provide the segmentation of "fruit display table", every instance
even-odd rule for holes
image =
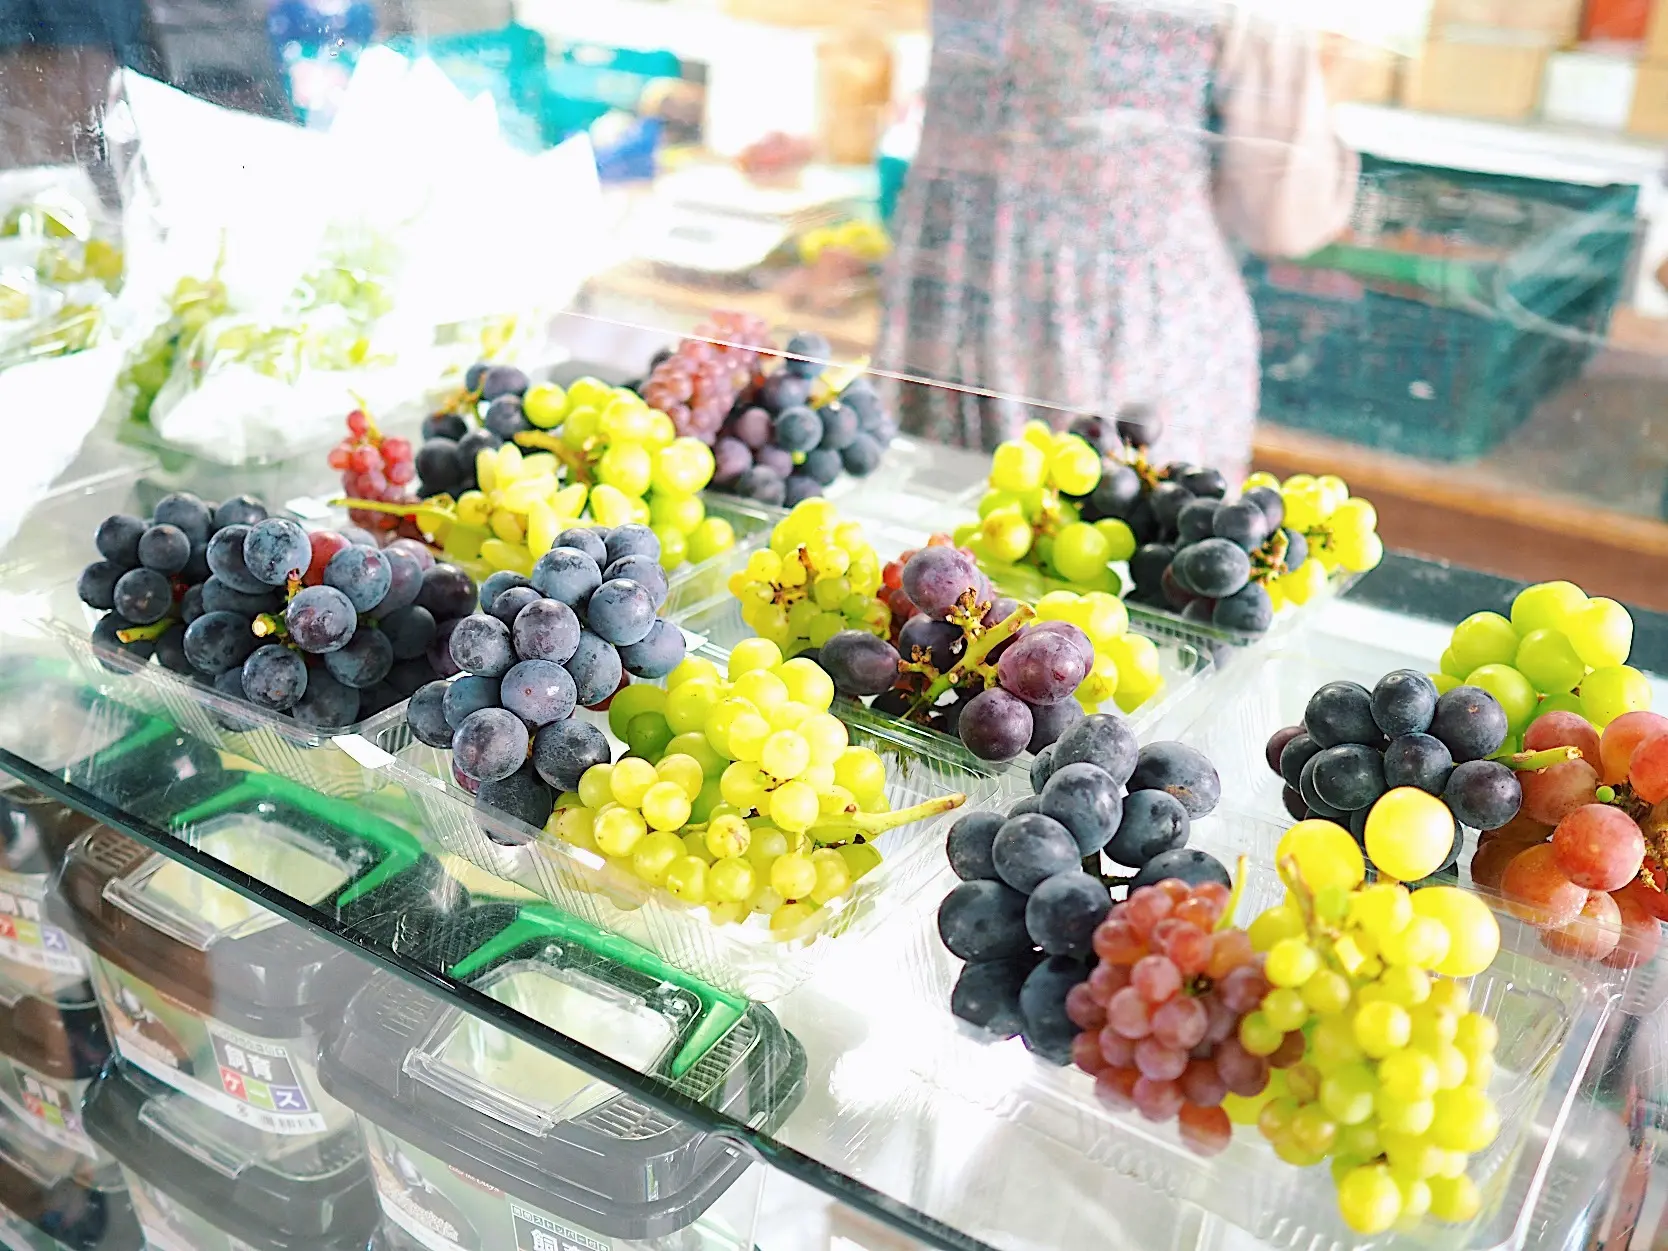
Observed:
[[[857,708],[816,719],[834,689],[744,627],[732,595],[797,540],[809,555],[796,602],[848,610],[821,590],[875,559],[925,603],[916,525],[970,525],[977,499],[886,468],[833,494],[877,546],[773,512],[729,554],[728,586],[674,577],[664,609],[693,651],[670,694],[653,646],[620,641],[621,655],[650,678],[588,721],[549,721],[550,687],[507,682],[499,719],[576,727],[546,761],[588,829],[491,772],[498,741],[435,733],[425,695],[353,726],[299,736],[274,718],[209,694],[158,702],[168,680],[39,624],[41,603],[74,606],[74,562],[152,549],[200,520],[175,498],[152,523],[110,525],[108,485],[69,489],[7,555],[8,597],[0,607],[0,796],[13,832],[96,821],[43,888],[41,944],[7,936],[0,958],[74,944],[118,1057],[82,1097],[104,1208],[157,1235],[229,1231],[252,1246],[388,1246],[551,1244],[790,1248],[755,1226],[761,1195],[787,1176],[824,1192],[876,1246],[994,1249],[1576,1245],[1627,1218],[1605,1202],[1651,1162],[1630,1130],[1656,1116],[1660,1012],[1648,978],[1619,980],[1504,913],[1491,938],[1433,903],[1423,912],[1471,984],[1472,1016],[1442,1060],[1485,1076],[1499,1113],[1476,1090],[1442,1100],[1445,1150],[1474,1157],[1490,1182],[1478,1197],[1447,1177],[1405,1191],[1444,1219],[1386,1232],[1406,1203],[1388,1167],[1298,1168],[1276,1159],[1250,1117],[1225,1142],[1216,1120],[1097,1090],[1035,1023],[1005,1042],[974,1029],[940,903],[950,891],[1007,889],[957,863],[968,830],[955,808],[1092,819],[1061,796],[1110,749],[1068,735],[1012,765],[960,751],[948,735]],[[1335,599],[1324,596],[1245,647],[1172,623],[1157,645],[1217,658],[1184,676],[1164,652],[1170,698],[1132,700],[1128,812],[1174,805],[1194,818],[1202,861],[1234,865],[1235,895],[1206,875],[1175,905],[1189,917],[1262,914],[1287,925],[1275,856],[1313,867],[1362,861],[1355,845],[1290,844],[1263,742],[1302,715],[1317,738],[1328,715],[1316,687],[1482,661],[1542,609],[1508,580],[1393,552]],[[840,757],[832,775],[875,801],[848,822],[922,819],[866,842],[761,860],[781,887],[766,932],[706,916],[729,898],[719,871],[673,836],[691,811],[681,753],[654,735],[705,723],[703,682],[714,697],[804,702],[794,735],[737,708],[720,740],[737,752],[757,719],[769,813],[792,829],[797,740],[869,744],[872,756]],[[235,502],[213,535],[234,534],[250,574],[322,556],[320,589],[377,600],[400,574],[329,540],[306,541]],[[509,634],[475,612],[450,629],[471,673],[554,647],[567,619],[550,598],[584,562],[563,555],[523,588],[501,579],[493,597],[527,591]],[[1423,1062],[1390,1063],[1409,1016],[1390,999],[1371,1000],[1386,1083],[1423,1084]],[[1633,610],[1629,663],[1644,674],[1668,673],[1668,615]],[[614,586],[655,584],[625,524],[597,544]],[[588,623],[623,640],[636,599],[588,587],[574,594]],[[180,1135],[240,1158],[238,1191],[179,1149]],[[1583,647],[1613,650],[1608,608],[1570,628]],[[301,1131],[332,1144],[318,1166],[299,1167],[286,1146]],[[749,843],[748,822],[716,815],[692,836]],[[1299,943],[1267,966],[1280,987],[1310,955]],[[1613,1075],[1633,1065],[1644,1086],[1621,1108]],[[294,619],[303,644],[351,624]],[[623,741],[638,754],[598,767],[587,752]],[[1382,984],[1414,995],[1428,979],[1414,966]],[[1293,525],[1321,504],[1286,483]],[[1174,772],[1208,757],[1212,792]],[[1309,1150],[1280,1124],[1278,1149],[1304,1164]],[[1453,880],[1464,883],[1478,843],[1465,834]],[[1122,654],[1105,680],[1138,695]],[[1385,865],[1393,862],[1369,821],[1364,844]],[[780,630],[812,632],[813,616],[784,615]],[[324,670],[354,679],[361,652]],[[520,381],[530,413],[554,403]],[[1071,847],[1060,876],[1086,879]],[[631,853],[666,840],[668,861]],[[1360,1091],[1329,1102],[1355,1117]],[[1237,1035],[1261,1047],[1253,1013]],[[1096,937],[1104,969],[1123,957]],[[1026,878],[1038,902],[1054,879]],[[993,852],[1006,881],[1022,868]],[[822,663],[845,673],[830,639]]]

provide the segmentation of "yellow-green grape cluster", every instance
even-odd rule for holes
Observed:
[[[1101,455],[1081,436],[1071,433],[1057,434],[1041,421],[1026,424],[1020,438],[1001,443],[994,452],[988,491],[979,504],[979,522],[959,528],[953,536],[957,544],[971,550],[981,565],[1027,563],[1076,586],[1118,593],[1121,584],[1108,563],[1130,559],[1137,547],[1130,525],[1114,517],[1087,523],[1073,497],[1087,497],[1101,481]]]
[[[617,693],[609,710],[611,728],[633,751],[616,763],[592,766],[581,778],[578,792],[561,796],[546,830],[560,840],[601,854],[615,867],[692,905],[704,906],[714,924],[741,922],[758,913],[779,938],[796,938],[818,930],[829,906],[881,862],[871,839],[889,828],[958,806],[962,796],[949,796],[897,813],[889,811],[884,763],[872,750],[850,745],[845,724],[829,713],[835,686],[810,658],[788,659],[767,639],[742,642],[730,657],[727,674],[702,657],[688,657],[668,678],[666,689],[636,684]]]
[[[1271,474],[1258,472],[1247,477],[1243,490],[1266,486],[1280,491],[1284,507],[1284,527],[1302,535],[1306,542],[1308,558],[1294,569],[1268,580],[1266,586],[1276,612],[1287,604],[1304,605],[1322,590],[1329,576],[1341,570],[1360,574],[1375,568],[1383,558],[1384,546],[1376,531],[1378,513],[1368,500],[1351,496],[1346,482],[1335,476],[1294,475],[1282,482]]]
[[[230,305],[226,287],[217,277],[201,280],[187,276],[180,279],[168,299],[169,316],[149,333],[144,340],[128,357],[117,384],[132,393],[131,414],[139,422],[148,421],[154,401],[171,374],[178,351],[213,320],[228,313]]]
[[[709,518],[699,493],[710,483],[715,465],[711,449],[696,437],[677,437],[671,417],[650,406],[630,389],[611,387],[595,378],[581,377],[565,389],[551,383],[534,384],[524,396],[524,415],[538,430],[553,431],[559,445],[553,449],[570,468],[569,479],[590,484],[589,515],[600,524],[612,526],[628,520],[650,525],[661,542],[663,567],[671,570],[686,561],[699,562],[734,546],[734,534],[723,518]],[[549,440],[523,434],[517,439],[529,446],[545,446]]]
[[[1116,596],[1098,590],[1079,595],[1062,590],[1046,593],[1034,606],[1038,621],[1062,620],[1083,629],[1094,649],[1096,661],[1075,696],[1088,713],[1097,711],[1109,700],[1115,700],[1119,708],[1127,714],[1148,701],[1164,687],[1158,648],[1148,637],[1128,632],[1128,611]]]
[[[1341,1216],[1352,1229],[1367,1236],[1412,1223],[1427,1215],[1451,1222],[1470,1221],[1481,1206],[1477,1189],[1465,1173],[1469,1157],[1488,1148],[1500,1131],[1500,1116],[1488,1094],[1498,1033],[1494,1020],[1471,1008],[1466,980],[1488,969],[1500,946],[1495,916],[1478,897],[1454,887],[1432,887],[1413,892],[1394,882],[1365,885],[1362,853],[1348,832],[1330,822],[1310,820],[1291,827],[1275,853],[1289,889],[1286,901],[1262,913],[1248,929],[1253,948],[1264,955],[1262,1005],[1240,1022],[1239,1043],[1253,1055],[1272,1056],[1296,1038],[1303,1055],[1261,1099],[1256,1123],[1282,1160],[1304,1168],[1330,1158]]]
[[[858,524],[840,519],[833,504],[818,496],[798,504],[772,531],[768,547],[752,554],[743,570],[731,576],[729,590],[740,602],[743,621],[762,639],[769,640],[788,656],[825,644],[842,630],[859,630],[885,637],[890,625],[890,611],[875,597],[881,585],[881,562]]]
[[[541,383],[526,390],[522,412],[537,429],[475,453],[473,487],[456,498],[435,497],[414,509],[418,526],[441,546],[448,559],[475,573],[507,570],[526,575],[566,528],[589,523],[610,527],[631,523],[650,525],[661,542],[660,564],[669,571],[688,561],[704,560],[734,547],[734,531],[726,519],[708,516],[698,491],[710,480],[713,462],[710,449],[696,439],[675,437],[669,417],[648,407],[633,392],[580,378],[568,389]]]
[[[1557,581],[1530,586],[1518,594],[1507,617],[1491,612],[1475,613],[1457,625],[1433,679],[1442,692],[1462,684],[1480,687],[1496,697],[1507,715],[1509,735],[1504,751],[1519,750],[1523,731],[1541,714],[1556,711],[1574,712],[1601,729],[1625,713],[1646,710],[1651,706],[1651,685],[1642,672],[1627,665],[1634,628],[1625,606],[1607,598],[1589,597],[1571,582]]]

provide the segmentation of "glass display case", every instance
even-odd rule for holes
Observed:
[[[1654,425],[1668,347],[1660,152],[1668,6],[1439,0],[1371,14],[1208,0],[821,2],[814,0],[294,0],[49,6],[0,0],[0,403],[17,457],[0,503],[0,1244],[38,1248],[401,1251],[1010,1251],[1436,1251],[1651,1247],[1661,1240],[1668,777],[1665,472]]]

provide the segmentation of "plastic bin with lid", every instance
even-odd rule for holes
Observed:
[[[81,1002],[62,1001],[48,994],[40,994],[0,973],[0,1120],[24,1125],[33,1133],[100,1166],[106,1162],[86,1133],[80,1116],[86,1086],[109,1058],[109,1046],[97,1004],[84,978]]]
[[[149,1246],[168,1251],[359,1251],[377,1224],[377,1206],[357,1136],[346,1134],[315,1142],[309,1150],[293,1150],[281,1140],[220,1116],[180,1093],[119,1062],[109,1067],[88,1092],[85,1115],[88,1132],[119,1164]]]
[[[326,1089],[359,1113],[391,1248],[466,1251],[542,1246],[679,1251],[750,1251],[761,1173],[732,1141],[701,1133],[429,992],[379,973],[352,1001],[319,1066]],[[670,1085],[674,1090],[740,1120],[773,1129],[804,1094],[804,1052],[768,1010],[685,975],[642,948],[547,906],[491,902],[453,916],[438,947],[447,973],[515,1011]]]
[[[93,981],[117,1052],[133,1066],[209,1108],[264,1133],[303,1141],[350,1128],[352,1116],[319,1088],[315,1071],[320,1031],[366,976],[358,958],[176,861],[102,828],[76,844],[67,860],[55,909],[79,927],[93,955]],[[438,868],[407,832],[372,815],[264,774],[250,774],[177,814],[174,831],[201,851],[304,904],[324,908],[372,937],[398,943],[423,930],[426,910],[445,898]]]

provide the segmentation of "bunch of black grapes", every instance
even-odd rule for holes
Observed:
[[[1194,884],[1231,881],[1219,860],[1188,845],[1192,821],[1210,814],[1220,798],[1220,777],[1204,755],[1180,743],[1162,742],[1140,747],[1125,721],[1107,714],[1093,714],[1076,723],[1034,759],[1030,773],[1034,793],[1002,812],[974,811],[960,816],[948,832],[947,857],[960,882],[944,899],[937,914],[940,939],[951,953],[967,962],[952,993],[951,1011],[963,1020],[1002,1037],[1021,1035],[1031,1050],[1064,1065],[1079,1027],[1066,1016],[1065,996],[1093,970],[1092,937],[1112,906],[1112,888],[1136,889],[1171,878]],[[1113,865],[1135,870],[1133,876],[1116,876],[1105,870]]]
[[[610,760],[607,737],[590,722],[574,719],[575,710],[604,704],[633,677],[649,680],[664,678],[685,658],[685,638],[678,628],[657,615],[669,591],[657,538],[648,527],[629,523],[612,529],[580,528],[564,532],[534,566],[530,578],[502,570],[485,580],[480,598],[485,609],[464,618],[449,636],[450,657],[463,676],[428,684],[415,693],[407,709],[407,721],[418,741],[450,752],[454,779],[484,804],[538,829],[548,821],[558,792],[575,790],[586,768]]]
[[[714,443],[715,469],[713,488],[770,505],[792,507],[805,499],[820,495],[845,472],[859,478],[871,475],[899,429],[866,378],[856,377],[837,395],[813,409],[810,401],[831,350],[823,336],[803,332],[789,341],[783,363],[741,394]]]
[[[520,433],[536,428],[526,417],[522,403],[531,384],[528,374],[516,366],[478,362],[467,369],[463,389],[446,408],[425,418],[421,430],[423,441],[415,455],[420,497],[426,498],[442,493],[454,495],[477,488],[475,463],[479,450],[496,448]]]
[[[1507,739],[1508,718],[1495,697],[1478,687],[1459,686],[1440,694],[1431,677],[1414,670],[1396,670],[1382,677],[1371,691],[1348,680],[1326,683],[1309,698],[1302,724],[1277,730],[1266,745],[1267,764],[1285,781],[1284,806],[1295,819],[1326,819],[1349,829],[1364,848],[1367,815],[1381,796],[1399,787],[1414,787],[1442,799],[1455,818],[1454,845],[1439,873],[1452,868],[1462,849],[1462,826],[1492,831],[1516,817],[1524,795],[1514,770],[1492,758]]]
[[[103,612],[91,635],[100,654],[157,663],[222,694],[312,726],[343,727],[398,703],[435,677],[455,672],[447,653],[449,633],[474,605],[475,583],[464,571],[435,561],[431,552],[415,539],[396,539],[383,548],[375,534],[355,526],[309,532],[290,519],[269,516],[263,502],[245,494],[213,506],[186,492],[161,499],[149,519],[116,513],[98,525],[94,540],[100,557],[81,572],[77,592],[87,606]]]
[[[1111,423],[1100,417],[1078,417],[1071,428],[1103,452],[1102,478],[1092,492],[1075,500],[1084,521],[1119,520],[1128,525],[1135,548],[1129,562],[1133,584],[1130,601],[1178,613],[1185,619],[1239,632],[1260,633],[1272,624],[1273,605],[1264,583],[1267,578],[1297,569],[1309,557],[1305,535],[1283,526],[1286,510],[1279,490],[1257,486],[1230,502],[1228,482],[1218,470],[1179,462],[1154,467],[1145,452],[1162,433],[1161,421],[1146,408],[1130,408]]]

